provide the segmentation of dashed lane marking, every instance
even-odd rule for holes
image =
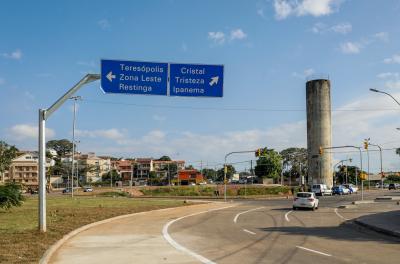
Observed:
[[[299,246],[295,246],[300,249],[301,249],[315,253],[326,256],[330,257],[333,255],[325,253],[318,251],[303,247]]]

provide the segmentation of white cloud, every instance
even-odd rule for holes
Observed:
[[[387,32],[381,32],[374,34],[374,36],[375,38],[384,42],[388,42],[389,41],[389,37]]]
[[[318,33],[322,33],[327,31],[327,26],[323,23],[316,23],[316,25],[315,23],[311,29],[312,32],[318,34]]]
[[[104,138],[114,140],[121,140],[125,137],[123,132],[116,128],[110,128],[112,129],[98,130],[75,130],[76,135],[79,137],[99,138]]]
[[[277,19],[284,19],[293,13],[293,8],[291,4],[288,3],[290,2],[283,0],[276,0],[274,1],[275,15]]]
[[[400,89],[400,80],[392,80],[385,82],[385,86],[389,89]]]
[[[361,44],[360,44],[356,42],[348,42],[340,44],[340,48],[343,53],[348,54],[358,54],[360,51],[362,47]]]
[[[224,44],[225,40],[225,34],[223,32],[217,31],[219,32],[208,32],[208,38],[214,42],[215,43],[220,45]]]
[[[6,53],[0,54],[5,58],[17,60],[20,60],[22,58],[22,54],[23,55],[21,50],[17,49],[16,50],[10,53]]]
[[[38,138],[38,128],[39,127],[28,124],[19,124],[15,125],[9,129],[10,134],[9,136],[14,139],[18,141],[29,139]],[[54,129],[46,128],[46,138],[53,138],[55,135]]]
[[[349,23],[340,23],[342,24],[338,24],[331,27],[331,30],[337,33],[344,34],[346,34],[352,31],[352,25]]]
[[[390,58],[388,58],[384,59],[384,63],[389,64],[400,64],[400,54],[395,54]]]
[[[383,73],[381,73],[377,75],[377,77],[382,79],[393,78],[399,78],[400,74],[399,73],[385,72]]]
[[[341,1],[337,0],[274,0],[275,17],[280,20],[286,18],[291,15],[302,16],[310,15],[317,17],[321,16],[328,15],[336,11],[336,7],[340,5]]]
[[[103,20],[99,20],[97,23],[100,27],[103,30],[107,30],[111,28],[111,26],[110,22],[106,19],[101,19]]]
[[[305,78],[309,77],[315,73],[315,70],[311,68],[305,70],[304,71],[301,75],[301,73],[294,72],[293,71],[292,76],[295,77],[303,79],[307,79]]]
[[[233,40],[241,40],[246,38],[247,36],[247,34],[242,31],[244,30],[240,29],[234,29],[236,30],[232,30],[230,34],[230,39]]]
[[[311,29],[312,32],[318,34],[322,34],[326,33],[331,32],[342,34],[346,34],[352,31],[352,26],[350,23],[346,22],[338,24],[331,26],[325,25],[327,24],[321,23],[320,22],[315,24],[314,24],[312,28]]]

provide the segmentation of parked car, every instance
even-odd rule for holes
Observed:
[[[92,187],[84,187],[83,190],[85,192],[93,192],[93,191]]]
[[[332,190],[329,189],[326,184],[314,184],[313,186],[312,184],[312,189],[311,191],[315,193],[317,195],[321,196],[328,195],[332,195]]]
[[[343,184],[343,186],[347,188],[348,190],[349,188],[350,194],[357,193],[358,193],[358,187],[352,184]]]
[[[315,193],[311,192],[298,192],[297,194],[296,192],[293,202],[293,210],[297,210],[299,208],[309,208],[314,209],[312,210],[318,209],[319,201],[316,197]]]
[[[390,183],[388,187],[389,190],[393,189],[394,190],[398,189],[398,188],[395,183]]]
[[[64,193],[71,193],[72,191],[72,189],[70,188],[66,188],[61,192]]]
[[[350,190],[342,185],[338,185],[340,186],[334,186],[332,189],[332,194],[337,195],[342,195],[349,194],[350,192]]]

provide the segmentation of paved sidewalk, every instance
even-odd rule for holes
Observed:
[[[212,209],[222,208],[232,204],[222,203],[210,203],[205,204],[161,210],[135,215],[121,219],[119,219],[92,227],[74,236],[66,241],[62,245],[51,257],[49,263],[86,263],[84,264],[94,263],[98,264],[107,263],[198,263],[198,260],[176,249],[165,240],[162,234],[162,230],[165,224],[170,221],[179,217]]]
[[[400,238],[400,205],[398,205],[396,201],[389,200],[385,202],[381,202],[369,201],[369,203],[365,203],[348,206],[346,209],[340,210],[340,213],[344,216],[349,220],[353,220],[357,224],[381,233],[382,233]]]

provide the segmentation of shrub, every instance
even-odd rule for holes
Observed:
[[[8,185],[0,186],[0,208],[7,209],[7,210],[14,206],[21,206],[24,200],[24,198],[21,191],[21,187],[20,185],[12,184],[6,184]]]
[[[129,195],[129,194],[125,192],[121,192],[112,191],[108,192],[104,192],[99,194],[101,196],[111,196],[111,197],[115,196],[128,197]]]

